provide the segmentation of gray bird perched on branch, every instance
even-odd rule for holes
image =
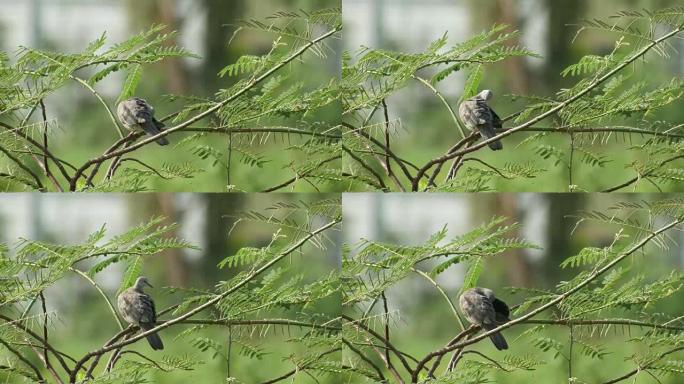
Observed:
[[[117,115],[122,124],[129,130],[141,129],[151,136],[159,134],[164,129],[165,125],[157,120],[154,116],[154,108],[142,98],[133,97],[119,103],[117,107]],[[170,143],[165,137],[161,137],[156,141],[159,145],[164,146]]]
[[[150,296],[143,292],[143,288],[145,285],[152,287],[146,277],[139,277],[133,286],[123,291],[118,297],[117,302],[120,314],[128,323],[139,326],[144,332],[155,327],[156,323],[156,314],[154,302]],[[158,334],[154,333],[147,336],[147,339],[151,347],[155,350],[162,350],[164,346]]]
[[[470,323],[481,327],[487,331],[496,328],[498,324],[510,321],[509,317],[510,311],[506,303],[496,298],[492,290],[485,288],[475,287],[464,292],[459,299],[459,304],[462,312]],[[502,350],[508,349],[508,344],[501,334],[498,332],[491,335],[490,338],[497,349]]]
[[[492,90],[484,90],[477,95],[461,103],[459,107],[459,114],[461,119],[470,130],[478,130],[483,139],[488,139],[497,135],[495,129],[502,128],[502,123],[500,118],[487,103],[493,96]],[[498,140],[488,144],[492,150],[502,150],[503,146],[500,140]]]

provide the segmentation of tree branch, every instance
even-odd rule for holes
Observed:
[[[483,333],[467,341],[455,344],[430,353],[421,361],[413,372],[412,379],[412,383],[416,383],[418,379],[418,374],[421,368],[433,358],[459,348],[473,344],[502,330],[523,322],[540,313],[558,304],[571,295],[583,288],[604,273],[612,268],[621,261],[643,247],[655,238],[664,232],[673,228],[682,223],[684,219],[680,219],[672,222],[660,228],[644,238],[629,249],[616,257],[610,262],[603,267],[592,272],[588,277],[572,288],[543,305],[522,316],[505,323],[493,329]]]

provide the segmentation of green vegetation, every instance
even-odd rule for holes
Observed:
[[[104,275],[111,276],[116,268],[125,268],[119,292],[129,286],[142,273],[143,265],[163,252],[175,249],[193,249],[193,245],[174,236],[175,224],[167,225],[164,218],[154,218],[123,233],[109,236],[104,226],[79,245],[56,244],[22,239],[15,248],[2,244],[0,259],[0,341],[4,347],[1,374],[4,382],[181,383],[193,379],[209,382],[226,381],[240,383],[288,381],[335,384],[334,372],[338,370],[341,353],[339,341],[339,278],[337,270],[324,256],[329,247],[335,250],[334,237],[340,223],[340,202],[338,197],[307,202],[281,202],[261,210],[240,213],[233,229],[252,222],[273,229],[270,242],[262,246],[245,246],[232,255],[219,258],[215,269],[221,279],[217,282],[199,281],[192,287],[162,287],[163,282],[150,292],[157,304],[160,335],[165,340],[166,350],[152,352],[136,327],[128,326],[117,318],[115,297],[118,292],[107,292],[98,282]],[[61,302],[62,311],[52,311],[54,302]],[[70,304],[63,303],[63,297],[69,297]]]
[[[356,190],[413,191],[557,191],[680,190],[684,179],[683,132],[681,108],[684,86],[681,76],[662,79],[651,72],[665,66],[676,51],[674,43],[684,32],[684,7],[674,7],[655,11],[624,11],[607,21],[592,19],[583,22],[575,39],[590,31],[617,37],[612,50],[602,56],[590,52],[555,76],[574,79],[574,84],[556,90],[553,95],[515,94],[494,87],[494,79],[501,78],[504,63],[539,56],[519,45],[520,34],[504,25],[496,25],[450,48],[446,34],[418,54],[384,49],[364,48],[355,56],[347,53],[344,60],[343,81],[347,87],[343,115],[343,148],[346,154],[344,168],[354,181]],[[504,121],[504,127],[493,141],[503,138],[504,150],[492,153],[478,134],[468,131],[458,117],[458,104],[489,86],[497,96],[490,103]],[[433,100],[424,113],[407,114],[392,108],[388,99],[403,93],[422,94],[415,86],[424,88]],[[468,74],[460,100],[447,100],[439,86],[456,73]]]
[[[339,9],[332,8],[306,12],[279,12],[266,21],[248,20],[239,24],[235,34],[253,31],[275,36],[269,51],[259,55],[244,54],[230,65],[223,65],[216,79],[229,83],[210,96],[172,94],[162,98],[175,107],[167,107],[157,92],[147,100],[166,114],[157,117],[168,126],[161,135],[168,135],[173,145],[162,149],[154,148],[153,140],[139,132],[125,132],[115,117],[115,103],[139,93],[138,87],[156,63],[198,57],[173,43],[177,37],[164,26],[156,25],[133,37],[108,47],[105,33],[80,53],[72,54],[22,47],[14,60],[5,53],[0,54],[0,148],[4,169],[0,174],[6,189],[48,191],[119,191],[134,192],[153,189],[173,190],[218,191],[334,190],[340,179],[339,129],[337,120],[339,92],[334,91],[334,73],[321,80],[320,72],[303,80],[301,71],[316,66],[324,68],[329,56],[336,57],[328,42],[337,38],[341,29]],[[64,88],[76,83],[88,91],[97,115],[77,115],[73,121],[55,121],[50,113],[50,99],[64,93]],[[105,100],[97,90],[99,83],[118,72],[126,73],[118,101]],[[78,136],[90,129],[97,130],[98,141],[78,148],[67,143],[84,141]]]
[[[423,243],[415,246],[365,240],[347,248],[343,257],[343,324],[342,340],[345,345],[344,365],[350,367],[342,381],[376,383],[476,383],[561,382],[584,383],[646,382],[675,383],[681,382],[684,353],[684,323],[681,316],[684,274],[680,271],[660,271],[657,266],[669,265],[662,260],[668,250],[681,250],[681,233],[684,228],[684,201],[680,198],[638,203],[620,203],[607,209],[580,214],[577,225],[615,228],[613,242],[601,247],[583,247],[579,253],[564,260],[560,266],[573,274],[553,282],[550,287],[537,286],[504,288],[495,267],[507,251],[536,248],[534,244],[515,237],[517,226],[508,218],[497,218],[453,238],[447,238],[446,228],[436,233]],[[462,291],[475,286],[492,287],[512,308],[511,321],[499,326],[511,345],[507,351],[496,351],[480,328],[469,325],[458,309],[458,294],[446,288],[445,271],[452,266],[466,268]],[[579,237],[574,232],[566,234],[571,238]]]

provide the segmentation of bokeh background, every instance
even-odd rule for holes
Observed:
[[[500,216],[509,218],[505,224],[520,223],[520,228],[509,235],[527,240],[540,246],[540,250],[517,249],[485,260],[478,285],[493,289],[500,298],[512,306],[523,302],[524,292],[513,294],[510,287],[552,289],[560,282],[574,277],[580,270],[572,268],[562,269],[558,265],[566,258],[577,254],[584,247],[603,247],[611,244],[620,227],[589,221],[576,225],[583,212],[598,211],[623,217],[618,211],[606,211],[619,203],[641,203],[673,197],[662,194],[507,194],[377,194],[345,194],[343,198],[343,227],[344,241],[352,246],[351,258],[360,239],[407,245],[421,245],[446,226],[448,232],[446,242]],[[392,345],[419,359],[428,353],[442,347],[458,333],[460,328],[440,293],[428,281],[413,273],[386,292],[392,319]],[[505,352],[498,352],[487,339],[471,347],[497,360],[505,355],[522,356],[530,355],[545,362],[533,371],[508,373],[495,369],[489,377],[495,383],[514,383],[527,382],[531,379],[543,383],[567,383],[567,361],[561,357],[554,357],[555,351],[543,352],[532,344],[534,337],[541,336],[554,338],[567,346],[568,330],[564,327],[550,327],[541,334],[521,336],[532,325],[521,325],[504,330],[504,334],[512,348]],[[589,343],[603,346],[609,354],[601,360],[586,358],[575,350],[572,373],[586,382],[604,382],[634,369],[633,363],[622,359],[645,346],[624,341],[642,332],[637,328],[630,330],[618,327],[600,335],[599,331],[589,339]],[[630,276],[642,273],[651,284],[674,270],[684,269],[684,232],[671,230],[667,251],[651,245],[645,248],[645,252],[625,261],[632,269]],[[454,265],[438,276],[436,280],[456,304],[467,265]],[[647,309],[652,313],[662,313],[677,318],[684,310],[684,295],[680,292]],[[681,376],[658,377],[662,383],[681,383]],[[636,383],[652,382],[649,375],[640,375]],[[654,225],[663,224],[666,218],[657,218]],[[626,313],[616,313],[615,318],[628,317]],[[645,220],[644,216],[634,215],[633,220]],[[377,308],[370,315],[379,315],[381,310]],[[681,358],[684,354],[678,352],[672,355]],[[434,261],[434,267],[444,259]],[[625,234],[633,233],[627,227]],[[429,271],[429,265],[421,270]]]
[[[539,54],[543,58],[514,58],[485,66],[480,89],[493,89],[495,97],[490,104],[502,118],[520,110],[525,100],[515,100],[510,95],[532,95],[553,97],[558,90],[572,85],[579,79],[569,76],[564,78],[559,74],[563,69],[589,54],[600,55],[609,54],[620,35],[586,30],[573,42],[583,19],[606,19],[622,10],[659,9],[682,4],[676,0],[457,0],[343,0],[343,49],[356,55],[362,46],[408,52],[424,52],[430,43],[448,33],[449,48],[499,23],[507,24],[521,33],[517,43]],[[417,80],[387,99],[391,118],[396,131],[392,146],[395,153],[417,164],[425,164],[428,160],[442,155],[460,139],[460,134],[439,99]],[[477,152],[477,157],[497,167],[509,163],[531,163],[549,170],[535,179],[506,180],[494,181],[487,186],[495,191],[568,192],[567,170],[563,164],[554,166],[552,160],[544,160],[527,146],[516,148],[517,144],[535,133],[529,132],[509,136],[502,141],[508,150],[494,152],[487,149]],[[632,145],[628,138],[615,134],[608,142],[606,152],[610,161],[604,169],[575,165],[574,183],[590,191],[600,190],[617,185],[633,177],[634,171],[623,167],[638,158],[623,148]],[[636,78],[647,83],[651,89],[684,73],[684,39],[673,39],[669,58],[665,60],[654,54],[636,66]],[[438,84],[437,89],[446,96],[455,111],[468,72],[459,71]],[[684,121],[684,110],[680,101],[656,111],[649,117],[654,121],[662,119],[675,123]],[[565,149],[569,147],[568,135],[551,135],[544,139],[546,143]],[[655,187],[646,182],[640,182],[637,191],[658,192]],[[664,186],[665,191],[684,191],[682,184],[669,183]],[[429,79],[437,70],[426,70],[419,73]],[[682,162],[672,162],[672,166],[682,167]]]
[[[259,20],[267,25],[274,21],[267,19],[277,12],[309,11],[342,6],[339,0],[273,0],[267,1],[223,0],[0,0],[0,50],[6,51],[12,61],[14,52],[21,46],[63,52],[81,52],[91,42],[106,33],[107,48],[157,24],[168,25],[168,31],[178,31],[177,37],[171,41],[198,55],[200,59],[170,59],[145,67],[137,93],[155,106],[157,116],[165,116],[178,110],[183,104],[170,102],[163,95],[193,95],[211,97],[217,90],[227,88],[236,81],[235,77],[217,77],[220,70],[244,55],[260,55],[269,51],[277,34],[245,29],[234,35],[242,20]],[[70,161],[80,163],[104,151],[118,138],[105,110],[87,89],[75,82],[45,99],[54,135],[50,146]],[[194,169],[206,170],[191,180],[169,181],[154,177],[149,188],[158,191],[189,191],[208,192],[227,191],[228,179],[226,170],[211,159],[203,159],[187,150],[176,151],[152,145],[135,154],[140,160],[153,164],[167,162],[187,164]],[[293,159],[281,148],[287,144],[272,138],[261,144],[256,139],[255,152],[264,153],[274,162],[261,169],[234,165],[231,170],[231,183],[248,190],[261,190],[289,179],[292,175],[284,169]],[[305,89],[313,89],[339,75],[339,39],[328,42],[331,49],[325,61],[308,54],[309,59],[284,69],[293,73],[292,80],[304,82]],[[120,92],[126,73],[116,73],[96,85],[96,89],[112,107]],[[321,121],[336,125],[339,120],[339,110],[329,108],[311,116],[312,121]],[[227,137],[209,136],[202,144],[213,146],[220,142],[227,144]],[[185,134],[175,134],[169,139],[177,144]],[[304,182],[299,191],[316,191]],[[283,119],[280,124],[296,123]]]
[[[310,203],[335,196],[323,194],[82,194],[77,195],[1,194],[0,199],[0,242],[12,247],[22,238],[62,244],[79,244],[104,225],[107,230],[107,239],[125,232],[134,226],[161,215],[167,217],[167,222],[180,224],[174,235],[198,246],[199,250],[168,250],[144,259],[142,273],[149,278],[154,287],[147,290],[155,300],[158,311],[178,303],[182,297],[183,292],[171,292],[170,287],[212,290],[216,283],[231,278],[240,268],[216,268],[219,262],[243,247],[261,247],[270,244],[277,227],[249,221],[235,222],[242,212],[258,212],[266,216],[282,217],[284,211],[273,209],[277,204]],[[72,356],[80,356],[102,345],[118,331],[118,327],[97,291],[83,277],[73,274],[46,290],[47,309],[51,314],[50,340],[52,344]],[[154,358],[187,356],[190,360],[204,362],[191,371],[156,372],[150,382],[176,384],[192,382],[205,383],[225,382],[228,367],[221,356],[215,356],[212,350],[202,351],[190,343],[193,337],[173,339],[190,326],[180,325],[165,330],[160,334],[166,346],[162,353],[153,353],[145,341],[134,344],[131,348]],[[266,381],[291,370],[293,365],[285,358],[303,346],[283,341],[289,336],[279,331],[255,331],[250,342],[267,352],[261,360],[251,359],[232,350],[230,373],[248,383]],[[309,246],[303,247],[302,252],[283,260],[296,273],[305,275],[304,282],[312,282],[338,268],[340,264],[340,233],[334,230],[328,234],[325,250]],[[113,301],[119,288],[126,265],[116,263],[93,277]],[[339,299],[324,300],[306,309],[312,313],[334,317],[339,315]],[[195,336],[205,337],[227,346],[228,330],[223,327],[210,327]],[[265,317],[288,318],[288,312],[284,310],[261,313]],[[294,230],[285,228],[281,234],[292,235]],[[323,377],[323,382],[335,382],[332,377]],[[290,315],[295,316],[298,309],[293,307]],[[318,219],[314,216],[312,224],[315,228]],[[40,305],[33,308],[40,313]]]

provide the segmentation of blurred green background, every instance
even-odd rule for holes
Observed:
[[[489,104],[503,118],[519,111],[526,101],[520,98],[516,100],[511,95],[534,95],[542,97],[554,97],[556,92],[575,83],[579,77],[562,77],[559,72],[585,55],[602,55],[610,53],[620,36],[599,31],[585,31],[574,41],[583,19],[606,19],[622,10],[655,10],[682,4],[676,0],[489,0],[427,0],[343,0],[344,49],[356,54],[362,46],[408,52],[424,52],[431,42],[448,33],[449,47],[458,44],[498,23],[507,24],[522,34],[512,41],[540,54],[542,58],[515,58],[485,66],[480,89],[493,89],[495,98]],[[440,100],[425,86],[414,80],[405,88],[388,98],[389,114],[395,134],[391,146],[396,154],[420,166],[444,153],[462,137]],[[508,180],[495,176],[487,186],[490,191],[569,192],[568,171],[564,163],[554,165],[554,158],[546,160],[533,150],[538,141],[516,146],[536,132],[521,132],[503,139],[505,150],[494,152],[486,148],[474,155],[498,168],[508,163],[528,164],[548,170],[534,179],[521,178]],[[617,185],[635,176],[635,170],[624,168],[635,160],[645,160],[645,154],[624,149],[642,142],[646,137],[635,135],[631,137],[618,133],[613,135],[602,144],[597,140],[587,147],[596,152],[605,154],[609,162],[602,168],[586,166],[575,155],[573,182],[582,191],[598,191]],[[664,58],[652,53],[643,60],[623,72],[634,75],[632,82],[645,81],[650,90],[684,73],[684,39],[673,39],[669,57]],[[456,110],[468,72],[460,71],[435,86]],[[649,116],[650,121],[664,120],[675,124],[684,122],[684,109],[681,99],[667,107],[653,111]],[[570,142],[568,135],[550,134],[540,142],[560,148],[568,156]],[[684,183],[667,181],[662,184],[663,191],[683,191]],[[637,183],[636,191],[658,192],[658,188],[645,181]],[[622,122],[608,125],[640,126],[636,118],[627,118]],[[424,71],[417,73],[427,79],[446,66]],[[669,164],[682,169],[684,159]],[[548,119],[535,126],[546,127],[551,125]],[[512,127],[515,123],[509,122],[503,127]],[[621,191],[631,192],[631,186]],[[381,122],[377,115],[373,122]]]
[[[239,78],[218,76],[220,70],[243,55],[261,55],[269,51],[278,34],[245,29],[234,35],[241,20],[258,20],[266,24],[272,23],[271,17],[277,12],[309,11],[340,6],[340,0],[283,0],[261,1],[235,0],[95,0],[34,0],[26,1],[0,0],[0,47],[12,58],[19,45],[61,52],[78,52],[106,32],[108,47],[160,23],[179,33],[172,42],[200,55],[200,59],[166,60],[144,68],[137,95],[146,99],[155,107],[157,117],[162,117],[181,109],[182,101],[170,102],[164,95],[180,95],[210,97],[218,90],[227,88]],[[74,82],[46,99],[48,118],[53,120],[51,150],[73,163],[80,164],[106,150],[118,137],[105,110],[94,96],[78,83]],[[153,176],[146,187],[156,191],[180,191],[213,192],[228,191],[227,158],[215,165],[213,158],[203,159],[185,148],[161,147],[153,145],[136,152],[136,157],[149,164],[158,166],[163,163],[182,164],[201,171],[193,180],[166,180]],[[232,162],[230,184],[243,191],[259,191],[279,184],[294,176],[289,167],[291,162],[303,163],[304,155],[282,150],[287,146],[304,140],[298,136],[291,136],[289,142],[280,135],[253,138],[253,151],[271,160],[262,168],[249,167],[239,162],[236,154]],[[304,89],[313,89],[339,75],[339,40],[328,41],[330,51],[325,61],[309,53],[304,59],[281,70],[292,72],[291,82],[304,82]],[[97,85],[96,89],[113,109],[124,79],[124,73],[117,73]],[[327,108],[309,115],[310,121],[319,121],[331,126],[339,124],[339,109]],[[211,135],[198,142],[227,154],[228,140],[227,135]],[[282,117],[276,123],[263,119],[244,128],[270,124],[297,127],[304,123]],[[303,182],[296,185],[297,192],[317,191],[314,187]],[[189,134],[171,134],[171,144],[179,142]],[[333,182],[323,184],[322,189],[332,191],[341,190]],[[236,139],[251,140],[245,135],[236,135]],[[6,181],[0,180],[0,187],[7,190]],[[333,162],[328,166],[340,166]]]
[[[264,215],[282,218],[289,211],[275,208],[276,204],[311,203],[336,196],[323,194],[86,194],[71,195],[0,194],[0,239],[11,247],[22,237],[62,244],[78,244],[84,242],[89,234],[106,225],[107,239],[161,214],[167,218],[167,222],[180,224],[172,234],[199,246],[200,250],[169,250],[144,259],[142,274],[148,277],[154,287],[145,290],[155,299],[157,312],[180,302],[185,295],[183,291],[170,293],[172,287],[211,291],[217,282],[227,280],[245,267],[218,269],[217,264],[243,247],[262,247],[270,244],[278,227],[246,220],[235,224],[240,212],[257,212]],[[45,291],[48,310],[51,314],[50,343],[75,358],[101,346],[118,331],[118,327],[101,296],[86,280],[73,273]],[[190,371],[159,372],[148,378],[154,383],[226,383],[227,363],[221,355],[215,356],[211,349],[204,352],[190,343],[197,336],[206,337],[224,346],[222,354],[227,354],[228,327],[209,327],[188,337],[174,339],[191,325],[177,325],[162,331],[161,335],[166,348],[161,352],[152,351],[144,340],[130,347],[154,359],[184,357],[202,363]],[[245,337],[250,344],[258,346],[266,354],[260,359],[252,359],[240,353],[240,347],[234,345],[230,360],[230,374],[249,383],[262,382],[290,371],[294,367],[287,357],[303,349],[302,344],[286,342],[303,331],[293,326],[285,331],[279,327],[256,327],[251,337]],[[338,268],[340,263],[339,232],[328,231],[325,251],[309,245],[279,263],[275,267],[291,268],[291,275],[304,274],[304,283],[314,282]],[[116,263],[93,277],[110,299],[114,301],[126,265]],[[321,318],[333,318],[339,315],[339,299],[333,297],[314,304],[303,311]],[[245,319],[268,318],[301,318],[299,305],[289,309],[270,309],[247,315]],[[303,222],[302,215],[290,212],[292,223]],[[284,228],[280,235],[293,236],[295,228]],[[0,381],[12,383],[24,382],[5,378],[5,373],[0,373]],[[336,383],[329,374],[321,378],[321,383]],[[4,309],[4,313],[14,318],[20,314]],[[1,347],[0,360],[10,355]],[[40,305],[36,305],[30,313],[40,314]],[[317,228],[318,218],[313,215],[311,225]],[[42,365],[34,355],[30,354],[34,364]],[[192,319],[206,318],[202,313]],[[35,327],[42,329],[42,323],[34,323]],[[159,319],[171,319],[168,313]]]
[[[619,203],[643,203],[674,197],[663,194],[510,194],[374,194],[344,194],[343,207],[344,222],[343,226],[344,242],[357,246],[361,239],[404,245],[420,245],[446,226],[449,232],[444,243],[500,216],[507,217],[506,225],[518,222],[521,226],[508,235],[527,240],[540,246],[542,250],[526,249],[512,250],[485,260],[478,286],[490,288],[510,306],[520,304],[526,296],[525,292],[512,294],[510,288],[553,289],[556,284],[568,280],[585,268],[560,268],[559,263],[586,247],[603,247],[611,244],[621,226],[589,221],[575,226],[583,212],[597,211],[623,218],[628,216],[628,211],[607,210]],[[419,359],[442,347],[460,332],[459,326],[444,298],[428,281],[415,273],[386,291],[391,319],[391,342],[398,349]],[[496,383],[562,383],[568,380],[567,361],[552,350],[544,352],[532,344],[535,337],[550,337],[565,345],[564,354],[568,353],[568,327],[550,326],[540,333],[522,335],[534,325],[516,325],[503,332],[511,348],[506,351],[497,351],[488,339],[469,347],[499,361],[506,356],[530,356],[545,363],[528,372],[520,371],[509,373],[493,368],[488,378]],[[635,368],[634,362],[626,358],[638,351],[644,352],[648,348],[645,343],[625,341],[644,333],[646,328],[614,326],[604,332],[591,332],[592,327],[576,327],[575,336],[584,342],[602,347],[608,354],[601,359],[590,359],[581,354],[579,344],[575,344],[572,374],[588,383],[600,383],[626,373]],[[652,244],[618,266],[633,268],[627,276],[644,275],[646,285],[684,268],[684,233],[674,230],[669,232],[666,250]],[[676,318],[684,312],[684,294],[680,291],[646,309],[637,306],[628,310],[600,314],[598,318],[640,318],[639,311]],[[451,267],[436,278],[456,306],[467,265],[460,264]],[[658,376],[661,383],[679,384],[682,377],[675,374]],[[427,272],[445,259],[419,265],[420,269]],[[633,213],[630,218],[644,224],[649,218],[642,213]],[[636,383],[650,383],[654,380],[646,373],[637,376]],[[656,216],[654,226],[658,228],[670,220]],[[382,334],[382,322],[375,317],[371,322]],[[684,359],[684,351],[671,354],[671,360]],[[370,315],[380,315],[383,307],[378,304]],[[356,317],[365,309],[349,310]],[[634,235],[633,229],[625,228],[624,235]],[[474,355],[465,355],[466,359],[483,360]],[[535,317],[540,319],[547,318],[547,313]],[[446,366],[446,357],[438,373]],[[380,367],[384,364],[374,359]]]

